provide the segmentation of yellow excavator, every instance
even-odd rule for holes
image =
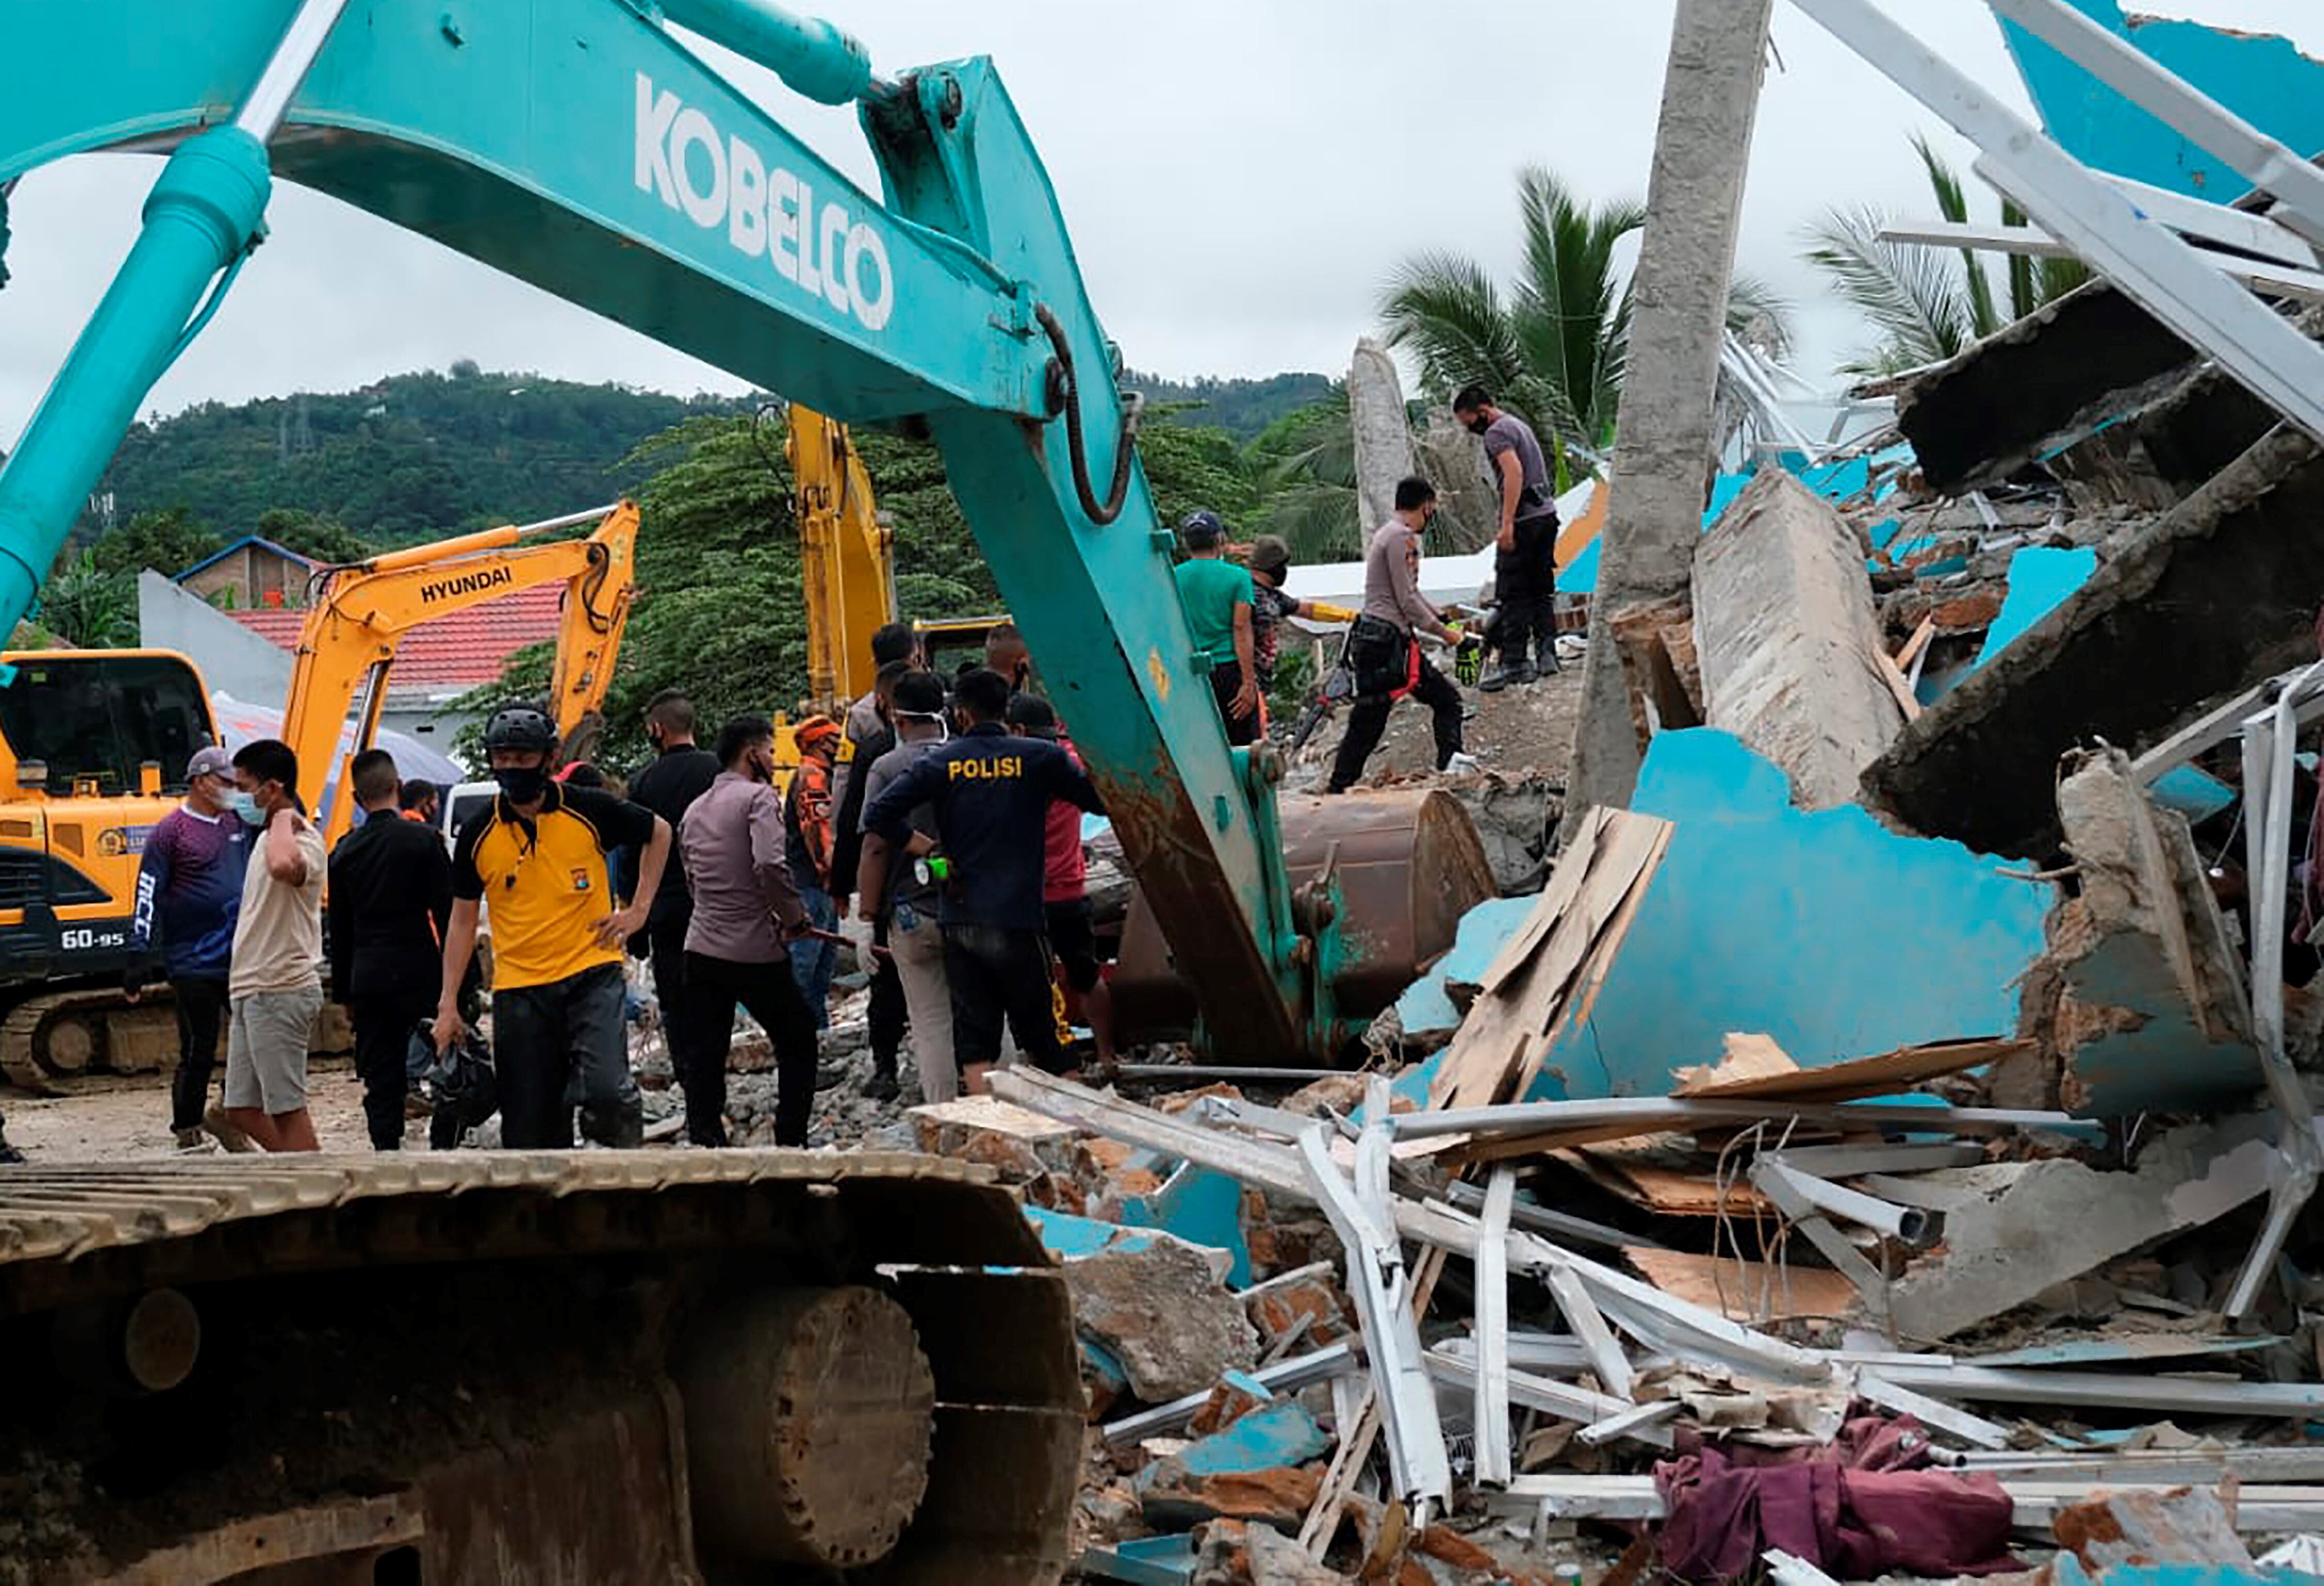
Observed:
[[[560,762],[586,757],[603,726],[602,710],[634,595],[634,561],[641,514],[633,501],[524,526],[503,526],[329,569],[318,587],[300,635],[283,718],[283,736],[299,758],[302,795],[330,847],[349,829],[354,815],[346,764],[374,742],[396,652],[404,636],[420,624],[547,583],[566,586],[549,705],[562,735]],[[586,537],[524,543],[592,521],[596,525]]]
[[[184,794],[191,753],[218,741],[204,679],[186,656],[161,650],[57,650],[0,653],[15,679],[0,691],[0,1074],[23,1089],[53,1092],[97,1073],[160,1074],[175,1059],[175,1014],[163,997],[132,1005],[123,994],[122,973],[133,962],[132,918],[141,858],[148,834]]]

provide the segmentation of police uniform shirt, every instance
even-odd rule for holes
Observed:
[[[470,818],[458,834],[454,858],[453,890],[456,899],[488,900],[492,925],[494,988],[507,990],[555,983],[600,965],[622,963],[622,947],[599,945],[595,927],[617,908],[607,889],[605,855],[624,844],[641,848],[651,840],[655,817],[650,810],[603,791],[550,783],[539,814],[528,821],[502,797]]]
[[[1037,931],[1044,929],[1043,892],[1047,807],[1060,798],[1092,813],[1102,813],[1102,805],[1091,781],[1056,743],[1010,735],[1000,724],[986,723],[927,752],[884,788],[864,814],[863,828],[898,844],[909,840],[911,811],[923,804],[933,805],[941,847],[954,872],[942,891],[942,922]]]

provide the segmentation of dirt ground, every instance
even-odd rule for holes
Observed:
[[[0,1092],[8,1140],[40,1162],[106,1161],[173,1155],[167,1081],[150,1078],[114,1083],[66,1097],[36,1098],[14,1092]],[[317,1060],[310,1065],[310,1110],[324,1151],[364,1151],[369,1148],[361,1106],[362,1088],[350,1060]],[[426,1124],[421,1119],[406,1143],[425,1149]]]
[[[1581,705],[1582,663],[1578,657],[1567,662],[1561,673],[1493,695],[1465,687],[1462,692],[1472,713],[1464,726],[1465,748],[1485,770],[1508,777],[1538,776],[1562,787],[1570,767],[1572,743]],[[1394,706],[1383,741],[1368,763],[1366,783],[1398,780],[1433,771],[1434,761],[1430,715],[1425,708],[1407,699]],[[1290,787],[1303,790],[1326,775],[1344,730],[1344,708],[1294,759]]]

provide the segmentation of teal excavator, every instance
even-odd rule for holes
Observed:
[[[991,64],[975,58],[882,77],[847,35],[757,0],[50,0],[0,17],[0,190],[42,163],[91,150],[166,154],[137,241],[0,475],[0,633],[20,618],[134,415],[260,244],[276,178],[327,193],[842,420],[931,438],[1004,596],[1102,790],[1143,899],[1124,950],[1128,1005],[1240,1063],[1336,1056],[1490,884],[1476,838],[1442,795],[1278,808],[1274,752],[1230,749],[1169,575],[1170,551],[1134,454],[1136,421],[1033,143]],[[1004,1194],[917,1159],[699,1153],[21,1167],[0,1180],[0,1345],[14,1367],[0,1447],[23,1501],[0,1580],[477,1581],[828,1578],[981,1584],[1057,1577],[1082,1430],[1067,1305]],[[763,65],[807,99],[856,107],[884,192],[862,193],[696,54],[680,28]]]

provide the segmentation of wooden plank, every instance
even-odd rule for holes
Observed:
[[[1671,1093],[1683,1097],[1715,1092],[1720,1087],[1797,1074],[1800,1065],[1771,1037],[1757,1033],[1736,1031],[1723,1037],[1721,1058],[1715,1064],[1684,1067],[1674,1071],[1679,1083]]]
[[[1998,1062],[2031,1050],[2031,1042],[1997,1038],[1941,1043],[1903,1048],[1884,1055],[1793,1070],[1680,1086],[1673,1094],[1688,1099],[1794,1100],[1830,1102],[1886,1094],[1938,1078]]]
[[[1615,1149],[1582,1149],[1559,1155],[1559,1160],[1579,1168],[1601,1187],[1637,1206],[1661,1216],[1708,1218],[1723,1214],[1737,1219],[1773,1218],[1774,1211],[1766,1198],[1748,1182],[1739,1179],[1721,1190],[1711,1174],[1688,1172],[1627,1156]]]
[[[1907,672],[1935,635],[1937,626],[1933,614],[1923,618],[1894,658],[1895,666],[1900,672]]]
[[[1656,820],[1649,829],[1626,824],[1626,831],[1639,831],[1646,840],[1615,906],[1596,935],[1587,956],[1578,966],[1573,992],[1561,1004],[1554,1022],[1547,1026],[1526,1058],[1511,1093],[1521,1097],[1530,1091],[1548,1055],[1567,1028],[1586,1020],[1676,829],[1671,823]],[[1633,824],[1646,817],[1632,817]]]
[[[1448,1048],[1431,1092],[1432,1110],[1491,1104],[1520,1091],[1530,1080],[1546,1049],[1543,1037],[1561,1019],[1573,979],[1591,960],[1646,870],[1657,862],[1670,833],[1668,823],[1617,810],[1597,810],[1586,850],[1579,840],[1560,861],[1539,905],[1485,978],[1496,982],[1480,994]],[[1450,1140],[1427,1148],[1430,1153],[1451,1151],[1458,1143]],[[1530,935],[1537,923],[1544,932],[1537,939]]]
[[[1897,663],[1876,642],[1870,652],[1871,662],[1877,675],[1895,698],[1906,723],[1919,719],[1923,708]]]
[[[1794,1265],[1784,1268],[1732,1259],[1633,1247],[1623,1251],[1629,1265],[1659,1291],[1740,1323],[1846,1315],[1854,1308],[1857,1291],[1841,1274],[1824,1268]]]
[[[1535,908],[1478,982],[1481,995],[1498,991],[1532,956],[1554,927],[1567,903],[1579,891],[1595,861],[1603,838],[1618,812],[1601,806],[1588,812],[1582,825],[1555,862]]]

